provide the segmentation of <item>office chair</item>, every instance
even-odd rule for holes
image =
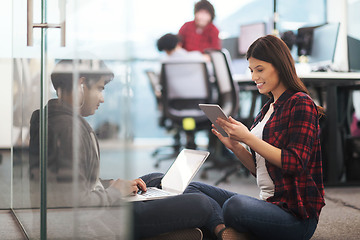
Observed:
[[[210,56],[213,65],[215,82],[218,92],[218,98],[217,103],[223,110],[227,116],[231,116],[234,118],[238,118],[239,112],[239,92],[238,85],[233,80],[230,63],[230,56],[226,48],[221,50],[208,50],[207,52]],[[217,137],[210,133],[209,138],[209,150],[211,154],[212,165],[204,168],[201,175],[202,179],[207,177],[207,171],[211,169],[228,169],[223,177],[222,177],[214,184],[216,185],[227,180],[229,176],[242,170],[248,175],[248,172],[238,159],[227,149],[225,147]],[[241,121],[248,126],[250,121],[247,119],[242,119]]]
[[[163,116],[173,124],[180,132],[186,135],[185,147],[187,148],[196,149],[195,137],[196,131],[206,129],[210,130],[211,126],[210,122],[202,110],[198,106],[199,103],[209,103],[213,102],[212,97],[211,85],[209,79],[207,67],[205,62],[187,61],[174,61],[172,62],[166,62],[162,63],[160,78],[160,82],[162,86],[162,91],[161,100],[163,108]]]
[[[180,152],[181,148],[180,135],[180,131],[176,128],[175,128],[171,122],[167,120],[163,114],[163,105],[161,99],[162,91],[162,87],[160,83],[160,76],[152,70],[146,70],[145,72],[148,78],[153,92],[156,100],[157,109],[160,114],[158,120],[159,126],[165,128],[169,132],[173,132],[173,139],[174,141],[172,145],[161,146],[155,149],[152,153],[152,157],[156,157],[159,155],[155,164],[155,167],[158,167],[160,162],[164,160],[171,159],[175,158]]]

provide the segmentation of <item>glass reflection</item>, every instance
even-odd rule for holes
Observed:
[[[40,109],[35,110],[32,114],[30,121],[30,131],[29,152],[31,193],[40,193],[40,169],[41,143],[46,150],[46,182],[47,232],[49,238],[58,237],[58,230],[67,229],[66,233],[62,233],[61,238],[112,236],[121,236],[127,233],[126,227],[122,227],[121,219],[129,219],[121,216],[126,213],[126,209],[103,208],[111,206],[118,206],[122,204],[121,198],[125,193],[126,189],[112,180],[101,180],[99,175],[100,167],[100,152],[98,140],[96,134],[84,117],[93,115],[104,101],[103,92],[106,86],[115,76],[102,60],[60,60],[55,66],[51,74],[51,82],[56,92],[57,97],[50,99],[44,109],[46,118],[42,120]],[[32,207],[39,207],[40,199],[40,194],[31,194]],[[47,136],[43,140],[40,133],[41,121],[45,121]]]
[[[113,78],[113,74],[102,62],[90,61],[79,61],[79,65],[78,80],[76,79],[72,60],[62,60],[56,66],[51,75],[52,83],[56,91],[58,98],[50,100],[45,108],[47,112],[47,120],[48,128],[47,145],[48,155],[47,164],[48,198],[47,203],[48,207],[62,207],[73,206],[75,200],[79,201],[79,205],[91,206],[103,204],[109,205],[112,198],[107,195],[99,178],[99,148],[96,136],[89,124],[82,118],[93,114],[104,101],[102,93],[106,84]],[[30,175],[32,179],[37,180],[39,168],[39,143],[40,141],[39,130],[40,117],[38,109],[32,115],[30,122]],[[74,191],[70,191],[75,187],[79,189],[75,196],[71,196]],[[78,186],[73,186],[73,182],[78,182]],[[76,175],[75,167],[80,172]],[[105,187],[109,184],[106,181]],[[78,167],[75,161],[78,161]]]

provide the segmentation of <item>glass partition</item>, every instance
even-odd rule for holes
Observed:
[[[11,24],[0,24],[0,30],[2,38],[0,46],[0,68],[1,78],[0,99],[0,110],[2,118],[0,126],[0,181],[0,192],[2,193],[0,196],[0,209],[9,209],[11,206],[11,171],[12,167],[11,160],[11,133],[12,111],[11,100],[12,96],[11,91],[11,87],[12,83],[11,78],[12,72],[11,49],[9,46],[11,46]],[[12,16],[10,9],[11,9],[11,2],[3,1],[0,8],[0,21],[4,23],[10,23]]]
[[[39,31],[35,31],[35,43],[33,47],[26,47],[26,34],[27,13],[26,2],[22,1],[13,1],[12,10],[13,27],[12,32],[12,87],[13,101],[12,142],[12,161],[13,165],[12,184],[12,208],[15,214],[26,230],[28,235],[31,239],[36,236],[40,236],[40,191],[31,192],[31,186],[29,171],[29,141],[30,119],[33,110],[40,108],[41,84],[41,47],[39,43]],[[38,202],[32,202],[31,199],[38,199]],[[39,9],[36,13],[41,13]]]
[[[177,33],[182,24],[193,19],[193,0],[179,1],[179,9],[173,9],[175,5],[167,0],[155,1],[110,0],[106,1],[84,0],[67,1],[63,0],[50,1],[42,0],[13,0],[5,6],[10,15],[1,14],[1,18],[12,23],[5,35],[10,36],[9,45],[0,51],[0,66],[11,85],[12,108],[7,110],[12,118],[11,144],[12,152],[7,159],[13,159],[0,164],[0,174],[6,178],[0,187],[5,193],[5,198],[0,203],[0,208],[11,208],[24,229],[29,239],[78,239],[82,238],[105,239],[132,239],[132,208],[120,199],[118,191],[125,191],[113,181],[117,179],[133,179],[145,171],[137,160],[136,143],[140,139],[170,138],[165,129],[158,126],[156,101],[145,73],[149,69],[160,72],[159,60],[162,56],[155,47],[157,38],[168,32]],[[219,27],[221,38],[238,35],[241,24],[260,20],[271,23],[271,0],[244,1],[232,0],[225,5],[219,0],[212,0],[217,12],[215,24]],[[27,3],[33,14],[29,19]],[[259,15],[257,6],[265,6]],[[35,25],[27,31],[29,21]]]
[[[13,4],[13,69],[12,75],[13,95],[13,126],[12,136],[14,140],[13,149],[13,210],[29,239],[74,239],[87,238],[98,239],[102,238],[131,239],[132,214],[126,203],[122,202],[119,184],[112,184],[118,178],[127,179],[131,168],[131,145],[133,133],[132,90],[132,65],[126,59],[130,58],[126,36],[126,5],[126,1],[109,1],[102,3],[95,1],[27,1],[33,14],[33,26],[32,46],[27,46],[26,17],[29,11],[24,0],[16,0]],[[111,146],[113,157],[122,164],[109,179],[103,179],[100,173],[101,140]],[[100,51],[111,43],[118,51]],[[117,26],[117,32],[103,27],[109,23]],[[95,18],[99,13],[99,8],[108,15]],[[64,31],[66,35],[64,43],[62,35]],[[111,94],[106,98],[108,89]],[[107,111],[99,112],[103,107]],[[47,28],[41,28],[48,23]],[[66,26],[66,31],[61,30]]]

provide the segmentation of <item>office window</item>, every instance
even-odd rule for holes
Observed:
[[[221,37],[223,38],[234,37],[232,36],[238,37],[240,33],[240,26],[245,25],[252,24],[262,22],[267,23],[267,32],[269,32],[269,28],[272,24],[273,12],[273,0],[251,0],[247,1],[238,1],[243,2],[242,6],[237,7],[233,7],[233,11],[222,18],[219,22],[219,26],[221,33]],[[220,3],[219,7],[220,9]]]
[[[145,70],[152,69],[158,72],[160,69],[159,61],[163,53],[159,53],[156,47],[156,40],[167,32],[176,33],[185,22],[194,20],[193,8],[196,1],[192,0],[172,1],[165,0],[149,1],[135,0],[129,3],[130,11],[128,24],[129,32],[128,39],[133,61],[131,65],[133,79],[131,86],[134,94],[133,101],[133,111],[142,115],[134,119],[134,125],[137,126],[134,130],[134,138],[149,138],[170,137],[164,128],[159,127],[158,122],[158,116],[155,99],[151,91],[150,84],[145,74]],[[220,38],[226,38],[239,35],[241,25],[257,22],[267,22],[271,21],[272,15],[272,0],[246,0],[242,1],[234,0],[227,0],[225,5],[222,0],[210,0],[214,7],[216,16],[214,22],[220,31]],[[93,120],[94,125],[102,122],[97,119]],[[146,115],[147,123],[143,125],[144,117]]]
[[[277,11],[279,15],[279,19],[277,27],[280,32],[291,30],[296,30],[301,27],[306,26],[313,26],[322,24],[327,21],[326,16],[326,0],[295,0],[291,1],[281,0],[277,0]]]
[[[130,22],[131,40],[133,40],[133,53],[135,58],[144,59],[152,59],[157,58],[159,54],[156,48],[156,40],[167,32],[176,33],[185,22],[194,20],[194,15],[193,11],[196,0],[190,0],[174,1],[162,0],[152,1],[134,0],[131,5],[133,13],[133,17]],[[271,21],[273,0],[227,0],[225,5],[222,0],[210,0],[215,9],[215,15],[214,24],[220,29],[220,38],[227,38],[233,36],[238,36],[240,25],[259,21],[266,22]]]

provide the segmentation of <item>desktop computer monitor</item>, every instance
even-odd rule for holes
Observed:
[[[229,37],[231,38],[222,39],[222,48],[224,48],[228,50],[230,54],[231,58],[232,59],[236,59],[240,57],[238,51],[238,37]]]
[[[242,25],[240,27],[240,34],[238,40],[238,51],[240,55],[244,55],[246,54],[249,47],[256,39],[265,35],[266,35],[266,25],[263,21],[258,23]]]
[[[313,34],[311,52],[309,56],[309,63],[314,66],[321,67],[326,67],[330,66],[333,62],[335,54],[337,40],[338,36],[339,28],[340,23],[329,23],[324,25],[317,27],[313,29]]]
[[[360,72],[360,39],[355,38],[350,36],[347,36],[348,50],[348,59],[349,71],[352,72]]]
[[[313,33],[314,29],[318,26],[312,26],[310,27],[303,27],[298,29],[296,39],[297,51],[297,55],[300,56],[308,56],[311,54],[313,37]]]

